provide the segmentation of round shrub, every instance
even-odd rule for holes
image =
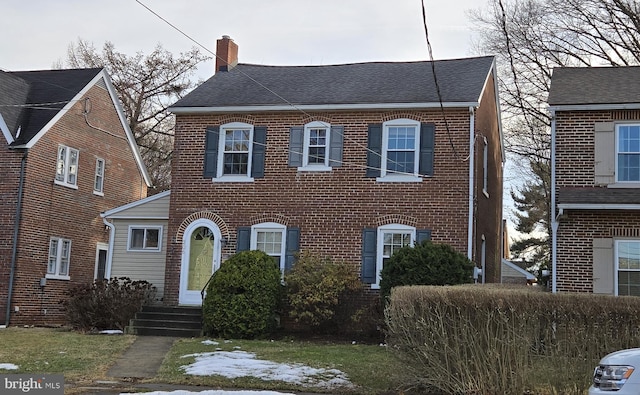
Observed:
[[[407,246],[395,251],[385,264],[381,272],[380,290],[382,296],[389,296],[392,287],[404,285],[454,285],[472,282],[473,268],[474,264],[465,256],[449,245],[426,241],[413,247]]]
[[[203,330],[206,335],[233,338],[253,338],[267,334],[276,328],[277,318],[277,309],[281,292],[281,277],[279,268],[274,259],[262,251],[244,251],[236,254],[222,264],[219,270],[215,272],[208,287],[203,306]]]
[[[342,323],[335,322],[339,306],[345,302],[344,298],[351,291],[355,291],[361,288],[357,273],[350,266],[343,262],[334,262],[329,258],[323,258],[304,251],[299,256],[294,266],[285,276],[287,299],[289,306],[289,316],[299,323],[307,325],[315,330],[337,329]]]

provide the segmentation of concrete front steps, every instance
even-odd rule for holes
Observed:
[[[143,306],[142,310],[135,315],[134,319],[130,320],[129,325],[126,329],[126,333],[145,336],[197,337],[201,336],[202,330],[202,311],[201,307],[182,307],[160,306]]]

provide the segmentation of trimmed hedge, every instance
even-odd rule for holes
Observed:
[[[273,258],[260,250],[239,252],[224,262],[219,269],[215,272],[207,289],[207,293],[203,303],[203,330],[206,335],[233,338],[253,338],[268,334],[276,329],[278,321],[277,310],[282,290],[280,269]]]
[[[394,288],[385,312],[388,329],[387,340],[390,349],[406,364],[407,384],[447,393],[470,393],[487,394],[500,393],[521,394],[527,391],[534,393],[581,393],[589,387],[592,372],[599,359],[612,351],[638,346],[640,342],[640,298],[582,294],[555,294],[531,291],[531,288],[514,289],[485,286],[436,287],[420,286]]]

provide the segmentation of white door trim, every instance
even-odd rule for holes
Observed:
[[[179,301],[179,305],[202,305],[202,299],[200,291],[191,291],[187,289],[189,265],[190,242],[192,233],[197,229],[204,226],[210,229],[214,236],[213,256],[212,269],[212,273],[216,271],[220,266],[221,250],[221,232],[217,225],[213,222],[205,218],[201,218],[193,222],[185,229],[182,240],[183,240],[180,276]]]

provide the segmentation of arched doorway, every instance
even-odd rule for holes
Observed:
[[[221,233],[217,225],[208,219],[199,219],[190,224],[185,230],[183,237],[179,298],[179,305],[202,305],[202,291],[210,277],[220,267],[221,245]]]

